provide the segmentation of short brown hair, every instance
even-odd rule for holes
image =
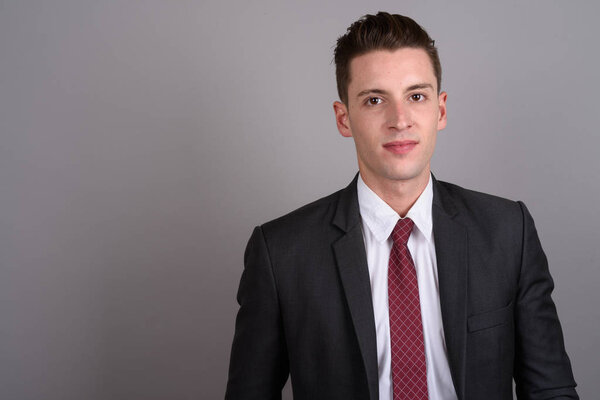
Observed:
[[[348,88],[350,81],[350,63],[353,58],[374,50],[394,50],[407,47],[412,48],[420,48],[426,51],[431,61],[437,81],[438,94],[441,86],[441,66],[437,50],[433,41],[424,29],[411,18],[396,14],[390,14],[386,12],[379,12],[375,15],[367,14],[352,24],[344,35],[338,38],[336,47],[334,51],[334,59],[336,66],[336,77],[338,93],[343,103],[347,104],[348,96]]]

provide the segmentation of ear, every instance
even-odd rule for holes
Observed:
[[[345,137],[352,137],[352,134],[349,122],[349,118],[347,106],[343,103],[338,101],[334,101],[333,105],[337,127],[340,134]]]
[[[447,111],[446,107],[447,93],[442,91],[438,97],[439,116],[438,121],[438,131],[443,129],[446,127],[447,121]]]

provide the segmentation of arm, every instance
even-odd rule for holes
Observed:
[[[272,270],[271,262],[266,242],[261,227],[256,227],[249,241],[244,256],[244,271],[241,279],[237,297],[240,307],[237,316],[229,369],[229,376],[225,398],[229,400],[240,399],[255,399],[259,400],[281,399],[281,391],[288,377],[288,362],[279,307],[277,290]]]
[[[519,202],[523,215],[523,237],[522,258],[515,312],[515,330],[516,340],[514,374],[517,397],[521,399],[578,399],[569,360],[564,347],[562,331],[551,295],[554,285],[548,269],[547,259],[542,249],[533,220],[524,204]]]

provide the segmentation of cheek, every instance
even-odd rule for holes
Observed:
[[[432,135],[428,137],[427,142],[427,150],[429,154],[429,157],[431,157],[434,151],[436,143],[436,135],[434,132]]]
[[[364,118],[354,124],[356,132],[362,137],[363,141],[367,141],[371,142],[376,141],[381,134],[382,130],[382,124],[380,120],[376,118],[370,118],[368,119]]]
[[[366,160],[378,159],[377,150],[378,145],[372,136],[363,135],[359,135],[354,137],[355,144],[357,153],[361,159]]]

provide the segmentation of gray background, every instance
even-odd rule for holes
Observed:
[[[389,1],[285,2],[275,1],[0,1],[0,398],[5,399],[218,399],[224,392],[244,247],[253,227],[346,185],[357,170],[352,141],[337,134],[331,104],[336,99],[332,50],[336,39],[358,16],[381,9],[411,15],[427,29],[439,46],[444,73],[443,88],[448,91],[448,127],[440,134],[433,169],[439,179],[526,202],[535,218],[557,284],[555,298],[582,398],[594,398],[600,389],[597,370],[600,335],[599,248],[598,128],[599,10],[596,2],[539,1],[469,2]]]

